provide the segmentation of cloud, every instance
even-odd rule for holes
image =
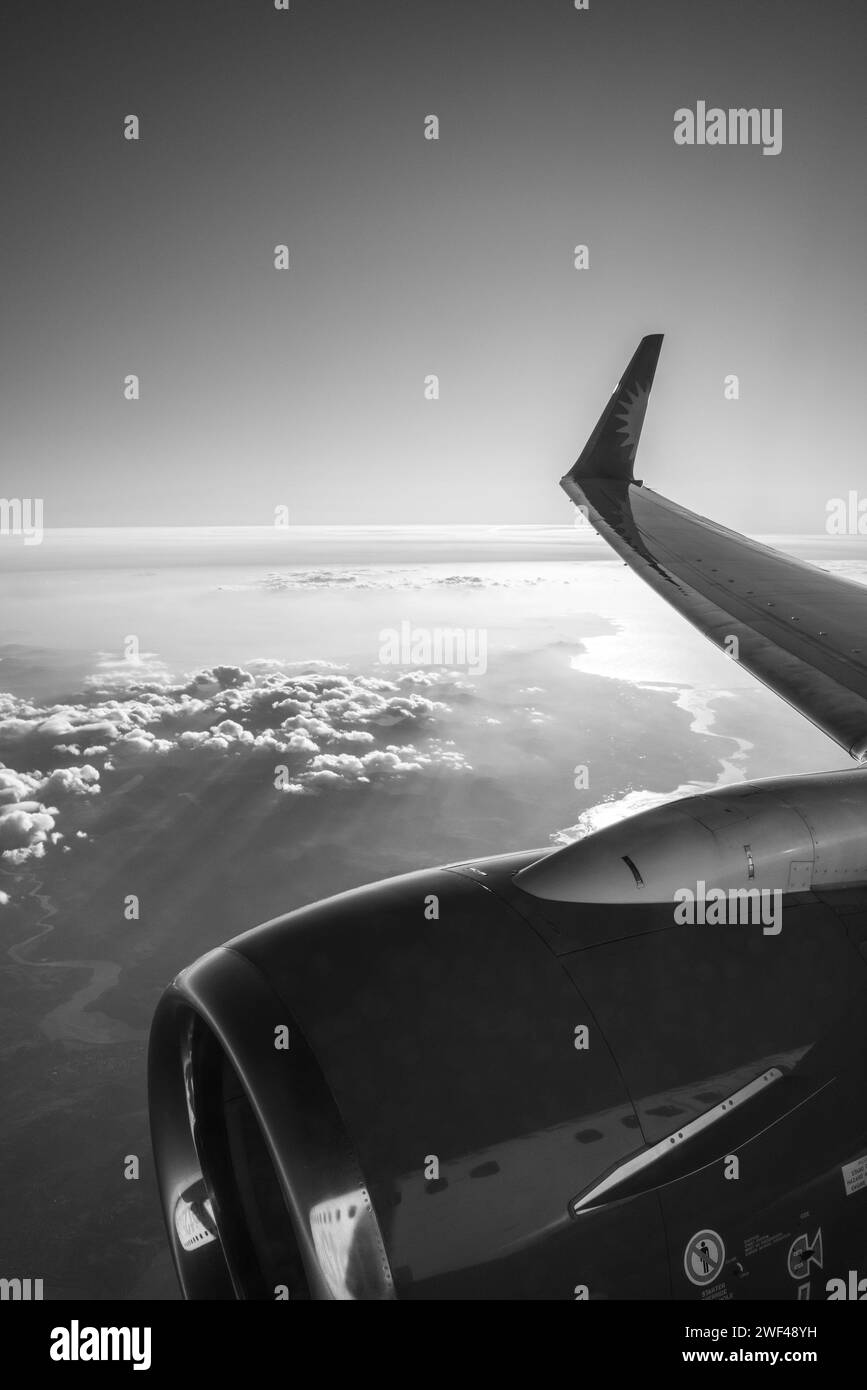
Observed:
[[[38,772],[20,772],[0,764],[0,859],[4,864],[19,865],[29,859],[43,857],[48,842],[59,843],[63,836],[55,829],[60,808],[70,798],[96,795],[100,792],[98,771],[93,765],[55,769],[47,777]]]
[[[550,838],[555,845],[564,846],[640,813],[710,788],[713,783],[703,784],[685,784],[666,792],[656,792],[645,789],[632,789],[622,797],[605,800],[584,811],[574,825],[554,832]]]
[[[99,792],[99,772],[94,766],[87,764],[80,767],[71,767],[54,770],[40,785],[39,790],[41,795],[59,799],[64,795],[92,795]]]
[[[552,577],[549,573],[527,570],[525,561],[521,573],[494,572],[487,566],[481,573],[468,571],[443,574],[439,565],[415,566],[410,569],[385,567],[378,569],[367,566],[360,569],[338,566],[329,568],[301,569],[270,573],[263,578],[244,584],[220,586],[225,589],[236,590],[259,589],[274,593],[308,590],[390,590],[401,591],[437,588],[477,590],[500,589],[525,589],[554,584],[573,585],[581,581],[572,573]]]
[[[13,865],[43,856],[49,844],[65,838],[56,826],[88,800],[118,785],[112,774],[122,774],[127,791],[134,779],[175,764],[215,762],[229,771],[241,760],[260,758],[272,777],[275,767],[287,768],[282,789],[296,795],[321,795],[326,789],[385,786],[423,775],[450,775],[467,770],[466,759],[437,733],[448,706],[435,696],[455,690],[458,684],[446,673],[414,672],[393,677],[352,675],[328,662],[292,663],[258,660],[245,667],[221,665],[203,669],[175,684],[154,682],[149,672],[139,680],[112,680],[107,689],[88,679],[80,699],[44,707],[10,695],[0,695],[0,752],[10,765],[0,764],[0,861]],[[64,764],[46,773],[37,770],[61,758]],[[83,835],[73,822],[73,839]],[[58,737],[76,740],[58,745]]]
[[[0,858],[8,864],[19,864],[32,857],[40,857],[44,854],[47,841],[55,826],[54,809],[41,806],[38,802],[23,802],[18,804],[0,808]]]

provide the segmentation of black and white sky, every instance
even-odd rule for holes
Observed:
[[[660,491],[732,525],[760,532],[821,532],[828,499],[858,485],[863,475],[865,177],[862,81],[867,11],[848,0],[594,0],[581,12],[568,0],[291,0],[286,12],[267,0],[85,0],[78,2],[4,4],[1,293],[3,495],[44,498],[46,526],[264,524],[284,505],[295,524],[569,522],[569,507],[556,481],[574,459],[641,334],[667,334],[641,447],[639,474]],[[697,103],[782,108],[782,151],[774,158],[748,147],[679,147],[673,142],[674,110]],[[140,375],[141,399],[124,400],[126,374]],[[123,139],[124,116],[139,115],[140,140]],[[274,245],[290,247],[290,269],[274,269]],[[588,244],[590,268],[574,269],[573,247]],[[740,399],[724,399],[724,377],[739,375]],[[440,399],[423,398],[427,375],[440,377]],[[439,140],[423,138],[427,115],[439,117]]]

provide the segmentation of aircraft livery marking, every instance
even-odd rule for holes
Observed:
[[[807,1233],[803,1233],[794,1239],[788,1251],[788,1271],[792,1278],[801,1281],[809,1276],[811,1265],[815,1264],[821,1270],[823,1263],[822,1236],[821,1227],[811,1242]]]

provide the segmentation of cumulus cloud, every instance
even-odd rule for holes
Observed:
[[[55,769],[39,786],[40,795],[59,798],[65,795],[83,796],[99,793],[99,772],[93,765],[87,765]]]
[[[232,765],[239,759],[260,758],[269,769],[286,768],[282,789],[295,795],[319,795],[328,788],[395,784],[419,775],[450,775],[468,768],[455,746],[438,736],[438,723],[449,707],[436,696],[456,691],[457,684],[448,674],[415,671],[389,678],[351,674],[327,662],[296,664],[262,660],[243,667],[220,665],[200,670],[177,684],[154,682],[149,673],[141,681],[112,681],[107,689],[88,682],[80,700],[46,707],[8,695],[0,695],[0,750],[9,765],[0,764],[0,860],[10,865],[43,856],[48,845],[64,838],[57,823],[88,799],[119,786],[111,774],[122,773],[125,779],[118,790],[127,790],[148,773],[179,762],[209,760]],[[47,772],[37,770],[60,757],[66,763]],[[58,737],[76,740],[58,744]]]
[[[44,854],[46,844],[55,825],[54,814],[56,808],[46,808],[35,802],[24,802],[0,808],[0,856],[6,863],[19,864],[30,858],[38,858]]]
[[[91,765],[56,769],[46,776],[38,772],[20,772],[0,764],[0,860],[6,864],[18,865],[29,859],[43,857],[48,843],[58,843],[63,837],[55,828],[59,811],[55,801],[62,805],[67,798],[96,795],[99,791],[99,771]]]

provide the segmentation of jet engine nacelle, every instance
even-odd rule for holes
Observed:
[[[588,1013],[575,988],[532,927],[486,886],[486,869],[421,872],[347,893],[265,925],[208,954],[176,979],[157,1007],[149,1057],[151,1124],[164,1211],[182,1290],[192,1298],[390,1299],[397,1297],[571,1297],[583,1269],[567,1199],[595,1177],[600,1155],[584,1153],[573,1135],[587,1115],[610,1130],[602,1146],[606,1163],[626,1157],[640,1140],[619,1122],[634,1113],[610,1054],[600,1041],[582,1055],[576,1049],[576,1029],[587,1026]],[[603,1263],[615,1280],[619,1238],[612,1232]],[[507,878],[532,855],[500,862]],[[425,911],[434,898],[437,920]]]
[[[151,1126],[163,1208],[182,1290],[188,1298],[333,1299],[453,1298],[514,1299],[698,1297],[701,1288],[684,1270],[683,1251],[722,1201],[721,1245],[749,1239],[766,1207],[768,1229],[790,1229],[816,1176],[824,1229],[842,1232],[835,1257],[845,1266],[855,1203],[843,1203],[839,1165],[867,1149],[863,1096],[867,914],[840,917],[806,889],[865,880],[867,779],[855,772],[726,789],[642,814],[564,849],[517,854],[408,875],[346,893],[267,923],[205,955],[169,986],[154,1017],[149,1057]],[[719,886],[784,887],[792,904],[782,936],[766,937],[752,928],[673,926],[672,892],[698,878]],[[748,1297],[779,1297],[777,1265],[757,1252],[744,1288]],[[743,1181],[729,1185],[719,1177],[726,1154],[746,1153]],[[752,1159],[757,1135],[776,1148]]]
[[[793,893],[846,887],[867,882],[867,777],[862,769],[834,773],[765,780],[725,787],[660,806],[618,822],[539,860],[519,873],[517,882],[524,891],[543,899],[572,902],[623,903],[672,901],[674,893],[699,881],[720,889],[755,889]]]

